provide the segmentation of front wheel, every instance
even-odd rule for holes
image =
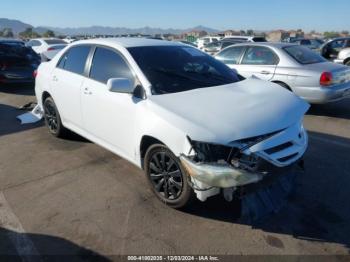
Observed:
[[[179,159],[165,146],[160,144],[158,145],[154,145],[150,147],[146,154],[145,161],[145,171],[148,181],[151,186],[154,193],[161,201],[172,208],[179,209],[188,205],[194,198],[194,193],[189,184],[189,178],[182,166]]]

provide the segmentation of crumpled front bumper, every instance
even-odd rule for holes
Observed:
[[[234,168],[227,164],[218,164],[196,163],[187,157],[183,155],[180,158],[180,159],[183,166],[189,175],[193,178],[207,185],[212,187],[225,188],[229,188],[241,186],[259,182],[263,179],[263,174],[258,173],[254,173],[239,169]]]

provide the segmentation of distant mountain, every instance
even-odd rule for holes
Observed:
[[[33,30],[41,34],[49,30],[53,30],[56,34],[73,35],[111,35],[134,34],[138,34],[136,33],[152,35],[157,34],[179,34],[187,32],[194,30],[203,31],[210,33],[214,33],[218,32],[218,30],[210,28],[203,26],[198,26],[193,28],[183,29],[176,29],[170,28],[166,29],[158,28],[147,27],[137,28],[115,27],[100,26],[80,27],[74,27],[64,28],[44,26],[34,27],[32,25],[21,22],[22,21],[8,19],[4,18],[0,18],[0,30],[4,28],[12,28],[14,35],[24,31],[27,28],[33,28]]]
[[[163,34],[179,34],[194,30],[203,30],[209,33],[213,33],[218,32],[218,30],[201,26],[196,27],[187,29],[175,29],[171,28],[165,29],[148,27],[148,26],[140,28],[113,27],[97,26],[93,26],[89,27],[66,28],[50,27],[45,27],[56,32],[60,32],[67,35],[112,35],[135,34],[139,33],[148,35]]]
[[[14,34],[17,34],[24,31],[27,28],[33,28],[33,26],[22,22],[18,20],[13,20],[4,18],[0,18],[0,30],[4,29],[5,28],[11,28]]]

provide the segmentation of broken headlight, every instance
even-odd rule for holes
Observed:
[[[252,155],[249,156],[242,153],[240,149],[236,147],[221,145],[217,144],[194,141],[189,139],[190,142],[195,153],[194,158],[193,156],[193,161],[200,163],[226,163],[232,166],[232,167],[249,171],[256,171],[258,167],[259,161],[259,157]]]

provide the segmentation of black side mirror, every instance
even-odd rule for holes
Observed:
[[[142,99],[146,99],[146,94],[144,88],[143,89],[142,85],[137,85],[134,90],[133,92],[133,96],[136,98]]]

